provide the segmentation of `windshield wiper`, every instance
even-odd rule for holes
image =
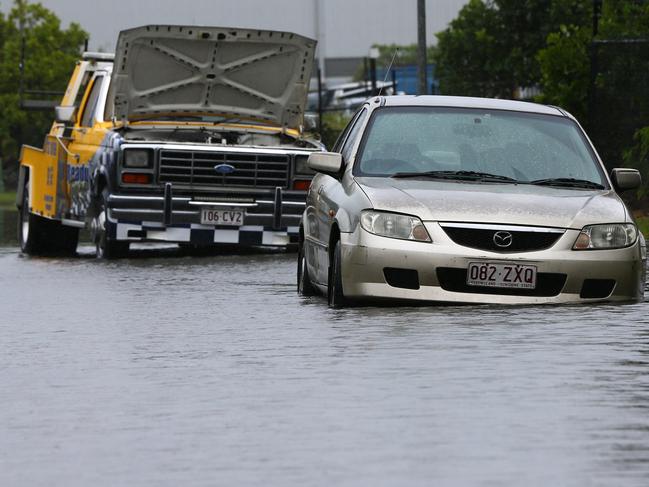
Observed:
[[[445,179],[464,180],[475,181],[498,182],[504,182],[519,183],[516,179],[506,176],[482,172],[461,170],[459,171],[450,171],[445,171],[406,172],[399,172],[390,176],[394,178],[409,178],[426,177],[436,179]]]
[[[546,179],[542,179],[530,181],[529,184],[540,185],[566,187],[584,188],[591,189],[606,189],[603,185],[592,181],[573,178],[550,178]]]

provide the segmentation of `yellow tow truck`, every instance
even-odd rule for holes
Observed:
[[[173,242],[190,247],[212,246],[220,244],[286,246],[296,243],[306,195],[313,174],[305,165],[310,153],[325,149],[320,142],[304,134],[303,117],[316,41],[292,33],[232,28],[156,25],[121,31],[115,54],[85,53],[77,63],[42,149],[23,145],[16,203],[19,210],[18,235],[22,251],[29,254],[75,253],[80,229],[89,228],[100,258],[116,258],[126,255],[130,243],[146,241]]]

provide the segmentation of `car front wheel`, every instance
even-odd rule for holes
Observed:
[[[349,304],[349,300],[344,295],[342,283],[342,270],[341,247],[340,241],[336,241],[332,258],[330,265],[328,285],[328,298],[329,306],[335,308],[339,308],[347,306]]]
[[[311,282],[308,272],[308,269],[306,263],[306,259],[303,245],[300,245],[298,252],[297,271],[297,290],[299,295],[306,296],[312,296],[316,294],[316,290]]]

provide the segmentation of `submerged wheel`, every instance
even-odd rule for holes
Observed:
[[[107,230],[107,208],[106,203],[108,199],[108,192],[104,189],[98,201],[96,214],[92,222],[92,236],[96,249],[96,258],[110,260],[124,257],[128,254],[129,246],[129,242],[117,241],[110,237]]]
[[[30,255],[47,255],[51,254],[62,255],[70,255],[75,253],[78,241],[79,229],[65,226],[57,221],[44,218],[30,212],[29,205],[29,183],[25,182],[20,211],[18,217],[18,226],[17,230],[21,251]]]
[[[35,255],[42,253],[44,247],[43,243],[43,239],[45,232],[46,220],[43,218],[31,213],[29,207],[29,185],[26,181],[23,191],[23,194],[20,211],[18,217],[18,223],[17,230],[21,251],[26,254]]]
[[[341,269],[342,265],[341,260],[341,247],[340,240],[338,240],[335,246],[330,267],[328,285],[328,298],[329,306],[335,308],[339,308],[347,306],[349,304],[349,300],[344,295],[342,283],[342,273]]]
[[[303,245],[300,245],[298,250],[297,269],[297,293],[303,296],[313,296],[316,294],[316,290],[311,281],[308,273],[308,269],[306,265],[306,257],[305,257]]]

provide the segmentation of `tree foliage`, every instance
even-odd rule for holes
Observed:
[[[509,98],[516,98],[518,87],[537,87],[540,92],[536,101],[561,106],[572,113],[585,124],[601,156],[609,167],[624,164],[646,170],[649,152],[649,8],[649,2],[638,0],[604,0],[597,38],[593,38],[592,19],[593,0],[470,0],[446,30],[438,34],[438,44],[435,58],[441,93]],[[627,42],[635,39],[643,42]]]
[[[31,4],[24,0],[15,0],[13,7],[7,16],[0,14],[0,152],[5,170],[5,177],[10,184],[15,174],[21,144],[41,146],[44,134],[48,131],[54,114],[47,112],[29,112],[21,109],[19,93],[20,79],[20,65],[23,34],[25,39],[25,60],[23,86],[25,90],[34,90],[63,92],[76,62],[79,58],[84,41],[88,36],[77,23],[71,23],[67,29],[62,29],[60,20],[55,14],[38,3]]]
[[[581,25],[588,20],[590,12],[590,0],[470,0],[462,9],[456,19],[452,21],[447,29],[437,34],[438,44],[435,59],[441,93],[450,94],[512,98],[519,88],[535,86],[539,82],[541,71],[537,54],[545,45],[548,34],[558,31],[561,25]]]

